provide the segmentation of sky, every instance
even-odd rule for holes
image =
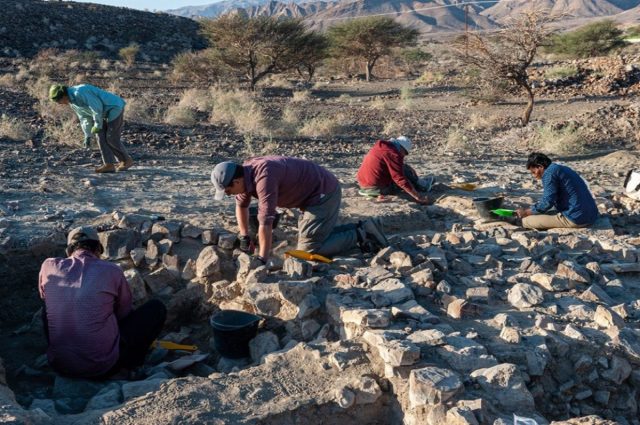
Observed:
[[[185,6],[191,6],[215,3],[220,0],[74,0],[76,1],[86,3],[95,3],[115,6],[126,7],[143,10],[145,9],[152,10],[163,10],[174,9]]]

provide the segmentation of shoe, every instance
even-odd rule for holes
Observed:
[[[95,172],[98,173],[111,173],[115,172],[116,169],[114,165],[112,164],[105,164],[95,169]]]
[[[119,162],[116,168],[117,171],[124,171],[130,168],[133,164],[133,160],[130,158],[128,158],[128,159],[122,162]]]
[[[362,223],[362,229],[366,232],[367,238],[377,245],[381,249],[389,246],[389,243],[384,233],[383,229],[382,224],[379,218],[369,218]]]

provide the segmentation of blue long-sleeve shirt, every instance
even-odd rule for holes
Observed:
[[[123,111],[126,103],[123,99],[116,95],[91,85],[85,84],[83,85],[72,86],[68,88],[68,96],[70,101],[70,105],[79,118],[82,129],[86,137],[91,137],[91,129],[94,125],[101,130],[103,124],[103,120],[110,122],[118,118]]]
[[[589,225],[596,221],[598,214],[596,203],[585,182],[575,171],[568,167],[563,165],[553,163],[543,172],[542,181],[544,191],[542,199],[534,205],[531,209],[534,214],[539,214],[544,213],[554,208],[572,222],[579,225]]]

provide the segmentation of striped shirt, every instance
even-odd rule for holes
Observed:
[[[87,250],[76,250],[69,258],[49,258],[43,262],[39,276],[39,292],[46,305],[49,335],[49,346],[47,352],[49,363],[59,372],[68,376],[83,377],[97,376],[106,372],[114,366],[119,356],[119,334],[118,321],[124,317],[131,311],[132,299],[129,286],[121,269],[116,265],[98,258]]]

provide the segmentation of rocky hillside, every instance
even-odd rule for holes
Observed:
[[[31,56],[44,48],[60,48],[98,51],[109,57],[115,56],[120,48],[135,42],[140,45],[143,59],[156,61],[167,60],[180,51],[200,48],[204,46],[204,41],[198,33],[198,24],[192,20],[162,13],[151,13],[131,9],[92,4],[35,0],[26,0],[14,1],[0,0],[3,13],[0,14],[0,56]]]
[[[265,15],[270,16],[302,17],[315,28],[322,29],[341,19],[368,15],[389,14],[396,17],[398,21],[418,29],[424,33],[431,33],[463,30],[467,22],[472,28],[483,29],[491,29],[506,18],[533,6],[547,9],[556,14],[562,14],[569,20],[605,17],[624,18],[626,22],[638,15],[631,10],[640,6],[640,0],[502,0],[494,4],[488,3],[468,4],[468,15],[466,19],[463,5],[457,0],[354,0],[295,2],[268,0],[227,0],[210,5],[185,7],[168,12],[182,16],[214,17],[224,13],[234,11],[253,16]]]

